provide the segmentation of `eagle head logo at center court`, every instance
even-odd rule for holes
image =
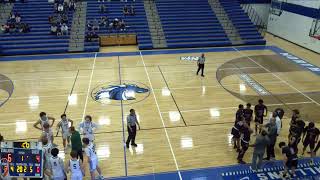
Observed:
[[[145,85],[144,84],[130,81],[124,81],[123,84],[118,84],[113,82],[108,84],[103,84],[98,86],[94,89],[93,90],[91,94],[93,99],[98,102],[105,104],[115,104],[114,101],[124,101],[123,104],[130,104],[142,101],[143,100],[149,96],[150,92],[149,88]],[[120,103],[115,103],[118,104]]]

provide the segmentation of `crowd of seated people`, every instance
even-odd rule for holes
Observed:
[[[49,16],[48,20],[51,25],[50,30],[50,34],[59,36],[64,35],[68,35],[69,31],[68,22],[69,22],[68,17],[68,11],[73,11],[76,9],[76,5],[74,1],[72,0],[68,2],[67,1],[59,0],[55,0],[54,3],[54,14],[50,16]]]
[[[134,16],[135,14],[135,9],[133,5],[130,6],[130,9],[126,4],[123,8],[123,13],[125,16],[128,15]]]
[[[16,12],[14,13],[11,12],[10,15],[9,19],[6,24],[2,25],[1,26],[1,32],[4,33],[25,33],[30,32],[30,28],[28,24],[27,23],[23,23],[21,22],[21,18],[20,14]]]

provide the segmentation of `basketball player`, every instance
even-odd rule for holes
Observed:
[[[44,112],[42,112],[39,114],[40,118],[33,126],[37,129],[42,130],[43,130],[43,127],[44,123],[48,123],[48,125],[50,120],[52,121],[50,127],[52,127],[55,121],[55,118],[47,116],[48,115]],[[38,127],[39,123],[41,127]]]
[[[311,153],[311,157],[312,159],[315,155],[314,152],[315,144],[318,140],[320,132],[318,128],[316,128],[314,123],[312,122],[310,122],[306,128],[305,128],[303,136],[304,141],[303,142],[303,150],[302,155],[304,155],[304,152],[309,145]]]
[[[292,111],[292,115],[290,125],[292,125],[296,123],[296,119],[297,121],[300,116],[300,114],[299,110],[295,109],[293,110]]]
[[[253,110],[251,108],[251,104],[249,103],[248,102],[245,109],[243,109],[243,114],[245,119],[248,126],[250,127],[250,124],[253,118]]]
[[[69,123],[72,127],[73,125],[73,121],[71,119],[67,118],[66,114],[62,114],[61,116],[61,120],[57,125],[57,133],[56,137],[58,134],[61,127],[62,132],[62,136],[63,142],[64,150],[66,150],[66,145],[68,142],[68,146],[70,146],[70,137],[71,135],[69,129]]]
[[[87,163],[89,164],[89,168],[91,177],[91,180],[95,180],[95,171],[97,171],[99,175],[99,179],[104,179],[104,177],[102,175],[101,170],[98,164],[98,158],[95,151],[93,147],[94,147],[93,143],[91,142],[90,142],[89,138],[83,138],[82,141],[83,142],[85,155],[87,156]]]
[[[54,144],[53,143],[54,138],[52,130],[49,124],[48,123],[44,123],[43,125],[43,129],[42,136],[47,138],[47,139],[50,144]]]
[[[80,133],[81,131],[86,139],[87,137],[92,143],[94,140],[94,131],[98,126],[97,127],[96,123],[92,122],[92,117],[90,115],[86,115],[88,116],[85,116],[85,118],[84,122],[81,122],[79,126]]]
[[[244,124],[242,120],[244,119],[243,114],[243,105],[241,104],[238,106],[239,108],[236,113],[236,116],[234,126],[232,127],[231,134],[234,136],[232,137],[234,144],[234,149],[237,149],[237,152],[240,152],[240,131],[243,126],[243,124]]]
[[[247,124],[245,118],[243,121],[244,124],[240,131],[241,133],[241,149],[238,155],[237,160],[238,158],[238,163],[243,164],[247,163],[243,161],[244,154],[245,154],[249,147],[250,137],[251,133],[253,132],[249,125]]]
[[[267,116],[267,107],[262,103],[264,103],[262,99],[259,99],[257,104],[254,109],[255,117],[255,135],[257,135],[258,131],[258,126],[263,124],[263,117]]]
[[[48,142],[48,139],[44,136],[42,136],[40,140],[42,143],[42,149],[44,156],[44,164],[43,162],[44,166],[45,177],[44,179],[47,179],[45,178],[49,176],[51,175],[49,167],[50,157],[51,159],[51,154],[52,144]]]
[[[292,146],[297,154],[298,152],[298,144],[300,143],[302,134],[303,134],[305,127],[305,122],[303,121],[304,120],[298,119],[293,122],[295,123],[291,125],[289,131],[289,138],[288,142],[292,142]]]
[[[66,174],[64,170],[64,168],[65,170],[63,161],[59,156],[58,158],[59,150],[57,148],[53,148],[51,151],[51,155],[49,163],[49,168],[51,171],[51,179],[54,180],[65,180],[66,178]]]
[[[298,159],[297,155],[292,147],[288,146],[287,147],[285,142],[281,142],[280,141],[279,146],[282,150],[282,153],[284,161],[285,167],[283,175],[284,178],[286,178],[288,173],[288,170],[291,170],[291,178],[296,177],[295,170],[297,167],[298,163]]]
[[[67,167],[67,173],[71,172],[71,180],[82,180],[85,175],[85,173],[82,161],[78,159],[78,153],[75,151],[71,151],[70,155],[71,157],[71,158],[68,163]]]

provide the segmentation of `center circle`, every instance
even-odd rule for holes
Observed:
[[[127,105],[132,104],[143,101],[144,100],[150,95],[150,88],[146,85],[140,82],[123,80],[120,85],[120,83],[119,82],[115,82],[103,83],[98,85],[92,90],[91,95],[92,99],[97,102],[102,104],[111,105],[121,105],[121,101],[123,105]]]

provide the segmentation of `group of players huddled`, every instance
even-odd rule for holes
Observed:
[[[243,157],[250,146],[256,148],[262,147],[263,155],[265,150],[262,143],[267,142],[265,144],[267,156],[264,160],[274,160],[275,158],[274,148],[282,127],[282,119],[285,113],[282,108],[276,108],[268,120],[268,122],[264,124],[263,120],[268,115],[268,108],[264,104],[263,100],[260,98],[252,111],[250,102],[247,104],[246,108],[241,104],[240,104],[236,113],[235,123],[231,131],[232,137],[234,144],[234,149],[236,149],[238,153],[237,159],[239,163],[244,164]],[[285,163],[285,168],[284,177],[288,174],[288,169],[291,170],[291,176],[295,176],[294,170],[296,169],[298,162],[298,146],[302,139],[303,147],[301,155],[303,156],[308,146],[310,149],[311,159],[311,163],[313,163],[312,157],[315,157],[317,151],[320,147],[320,142],[319,137],[320,133],[319,129],[315,127],[315,122],[309,122],[307,126],[301,117],[298,109],[293,109],[291,118],[288,139],[288,143],[280,142],[279,144]],[[254,117],[255,128],[254,132],[256,137],[256,142],[251,145],[249,144],[251,135],[254,131],[250,128],[250,124]],[[267,141],[262,142],[259,136],[264,137]]]
[[[70,160],[66,162],[62,161],[64,160],[58,156],[59,150],[54,142],[54,137],[52,129],[55,121],[55,118],[47,116],[45,112],[40,112],[40,118],[34,125],[34,127],[42,131],[40,139],[43,145],[44,159],[44,179],[63,180],[67,179],[67,173],[71,173],[71,180],[82,180],[85,175],[85,167],[89,166],[90,176],[91,174],[91,180],[96,180],[95,171],[99,173],[98,179],[104,179],[101,173],[101,170],[98,164],[98,158],[95,151],[94,142],[94,131],[98,126],[92,121],[92,117],[88,115],[84,117],[84,121],[79,124],[79,131],[81,132],[76,131],[72,120],[68,118],[66,114],[62,114],[60,122],[57,125],[57,131],[56,135],[57,137],[61,129],[64,151],[65,153],[71,146]],[[84,136],[81,140],[80,132]]]

